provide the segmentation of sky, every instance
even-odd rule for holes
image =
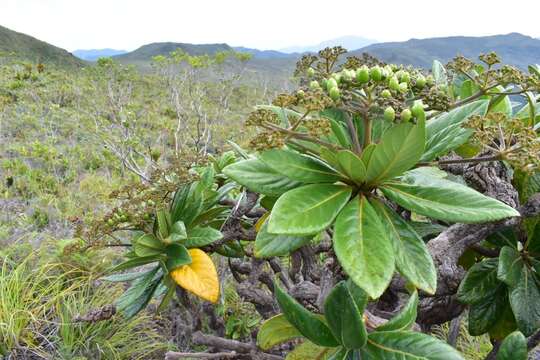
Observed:
[[[540,26],[538,22],[540,11],[540,0],[490,0],[453,0],[449,1],[431,0],[380,0],[376,1],[358,0],[263,0],[93,0],[0,0],[0,25],[31,35],[39,39],[71,51],[78,49],[108,48],[131,50],[148,43],[166,41],[196,43],[227,43],[234,46],[243,46],[264,49],[277,49],[298,45],[310,45],[341,36],[354,35],[381,41],[403,41],[408,39],[458,35],[479,36],[518,32],[535,37],[540,37]]]

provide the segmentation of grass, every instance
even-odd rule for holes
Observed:
[[[7,254],[0,258],[0,345],[0,354],[9,358],[16,358],[28,356],[51,359],[89,359],[96,360],[147,359],[162,358],[164,351],[170,347],[164,338],[158,332],[152,318],[146,314],[130,319],[125,319],[118,315],[109,320],[97,322],[77,322],[72,320],[78,315],[103,306],[118,296],[122,289],[118,287],[102,286],[96,285],[90,273],[85,273],[76,268],[66,269],[66,263],[54,263],[55,257],[43,249],[36,251],[21,251],[21,245],[16,245]]]

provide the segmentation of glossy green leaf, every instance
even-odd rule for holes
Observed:
[[[356,351],[342,347],[339,347],[337,351],[333,354],[330,356],[328,360],[355,360],[360,359],[356,355]]]
[[[385,331],[398,331],[408,330],[412,327],[416,320],[417,314],[418,300],[419,302],[418,292],[414,291],[411,295],[408,301],[403,308],[397,315],[392,318],[387,322],[376,328],[376,332]]]
[[[366,178],[366,169],[364,164],[360,158],[350,150],[343,150],[338,152],[337,157],[340,167],[347,176],[351,179],[358,184],[364,182]]]
[[[380,188],[386,196],[403,207],[422,215],[441,220],[465,223],[475,223],[499,220],[507,217],[520,216],[519,212],[511,207],[495,199],[486,196],[464,185],[444,179],[435,178],[425,177],[408,178],[409,183],[388,182],[384,184]]]
[[[144,276],[137,279],[131,284],[130,288],[121,295],[116,301],[116,308],[123,313],[126,318],[132,317],[145,308],[148,303],[151,299],[155,291],[161,280],[161,277],[156,275],[160,267],[156,267],[145,274]]]
[[[166,267],[169,272],[173,271],[175,269],[184,265],[190,264],[192,261],[191,257],[188,251],[185,246],[178,244],[169,244],[166,249],[167,256]]]
[[[297,181],[292,180],[286,176],[279,173],[267,166],[262,160],[256,159],[250,159],[237,162],[228,166],[223,169],[223,173],[239,184],[244,186],[250,190],[256,192],[271,196],[278,196],[290,190],[302,185],[302,183]]]
[[[435,293],[437,282],[437,272],[430,254],[423,240],[410,225],[390,208],[379,201],[376,200],[372,202],[391,241],[393,246],[396,266],[399,272],[416,287],[425,291],[431,294]]]
[[[469,306],[468,327],[469,334],[476,336],[486,333],[492,329],[504,314],[504,310],[508,301],[507,298],[507,292],[506,288],[502,283],[494,288],[494,291],[489,295]]]
[[[391,331],[387,332],[374,332],[369,334],[366,348],[361,351],[362,359],[401,360],[464,360],[457,350],[440,340],[426,334],[410,331]]]
[[[173,224],[169,238],[170,238],[170,241],[175,242],[179,242],[187,238],[187,234],[185,225],[183,221],[179,220]]]
[[[431,161],[453,150],[466,143],[474,131],[471,129],[466,129],[462,128],[461,124],[457,123],[442,129],[427,139],[426,146],[424,153],[421,157],[420,161],[424,162]]]
[[[433,137],[438,136],[440,137],[439,133],[446,131],[447,128],[455,126],[457,124],[462,124],[474,115],[485,115],[487,111],[489,100],[479,100],[449,111],[451,112],[444,113],[430,120],[426,124],[426,137],[428,146],[426,146],[426,152],[430,151],[431,147],[437,145],[437,143],[430,141]]]
[[[519,329],[526,337],[531,335],[540,328],[540,289],[539,289],[535,273],[525,265],[522,269],[520,279],[511,289],[509,297],[511,306]]]
[[[473,304],[481,301],[486,298],[492,298],[501,283],[497,280],[498,258],[493,258],[491,259],[486,259],[472,266],[468,271],[461,283],[458,290],[457,294],[459,301],[469,304]]]
[[[322,321],[320,317],[312,313],[306,309],[293,298],[289,295],[276,283],[274,283],[275,296],[280,307],[285,317],[301,334],[314,343],[321,346],[334,347],[339,344],[326,324]]]
[[[413,167],[419,160],[424,152],[425,140],[425,127],[408,123],[404,123],[393,127],[384,133],[379,144],[377,144],[371,156],[367,167],[366,180],[368,183],[377,184],[383,181],[400,175],[405,171]]]
[[[448,79],[447,72],[444,66],[440,61],[436,60],[434,60],[432,64],[432,72],[435,82],[436,86],[447,86],[448,84]]]
[[[522,266],[523,268],[524,264],[520,254],[517,250],[509,246],[504,246],[501,250],[499,257],[497,276],[498,279],[503,282],[510,286],[517,284],[521,276]]]
[[[200,191],[197,190],[197,182],[196,182],[182,186],[174,195],[170,210],[171,215],[170,220],[173,224],[179,220],[182,220],[187,228],[190,228],[192,221],[199,215],[203,208],[204,199]]]
[[[506,337],[501,344],[496,357],[496,360],[527,360],[528,356],[527,341],[524,335],[520,331],[515,331]]]
[[[503,113],[509,117],[512,117],[513,110],[511,101],[509,96],[505,95],[494,95],[491,99],[488,112],[493,113]],[[506,91],[503,86],[497,86],[494,90],[501,93]]]
[[[371,157],[376,147],[376,144],[371,143],[362,151],[361,158],[366,168],[366,172],[371,158]]]
[[[335,253],[344,270],[357,285],[367,292],[370,297],[377,298],[384,292],[392,277],[394,270],[394,257],[392,243],[376,212],[364,196],[358,196],[349,202],[339,215],[335,223],[333,240]]]
[[[157,262],[164,259],[164,255],[159,254],[157,255],[148,256],[142,257],[137,257],[128,260],[115,266],[108,271],[110,272],[115,272],[129,269],[137,267],[151,263]]]
[[[267,165],[275,171],[293,180],[308,183],[334,183],[340,179],[339,174],[334,170],[321,161],[313,157],[307,156],[294,151],[282,149],[274,149],[263,152],[260,156],[261,160]]]
[[[257,346],[264,350],[268,350],[274,346],[303,336],[286,318],[283,314],[279,314],[265,321],[260,328],[257,335]]]
[[[99,280],[113,282],[124,282],[131,281],[140,277],[144,275],[146,273],[137,271],[135,272],[127,273],[115,274],[99,278]]]
[[[268,232],[278,234],[303,235],[314,234],[323,230],[330,226],[340,211],[349,199],[352,190],[348,186],[328,184],[311,184],[294,189],[284,194],[278,199],[273,208],[268,221]]]
[[[156,213],[156,229],[155,233],[159,238],[163,240],[167,238],[169,236],[172,223],[171,222],[171,218],[170,213],[165,210],[158,210]]]
[[[361,348],[366,344],[367,338],[367,331],[363,319],[363,312],[368,300],[366,294],[352,282],[341,281],[334,287],[325,300],[324,307],[325,317],[332,332],[341,345],[348,349],[357,349]]]
[[[154,235],[150,234],[144,234],[136,239],[133,244],[133,248],[135,252],[139,257],[143,257],[148,256],[157,255],[163,252],[166,246],[158,239]]]
[[[254,256],[262,258],[287,255],[293,251],[309,243],[314,236],[300,236],[277,234],[272,234],[267,231],[268,224],[265,222],[258,233],[255,241],[254,250]]]
[[[195,227],[188,232],[187,239],[182,244],[188,248],[197,248],[205,246],[210,244],[221,239],[223,236],[221,232],[211,227]]]

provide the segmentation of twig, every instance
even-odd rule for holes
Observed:
[[[232,358],[239,356],[235,351],[231,352],[207,353],[204,352],[194,353],[178,352],[168,351],[165,356],[165,360],[173,360],[187,358],[213,359]]]

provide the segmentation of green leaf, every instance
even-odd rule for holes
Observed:
[[[540,326],[540,291],[534,273],[528,267],[524,266],[522,269],[520,278],[517,284],[511,289],[509,299],[519,330],[526,336],[532,335]]]
[[[171,226],[171,218],[170,213],[165,210],[158,210],[156,213],[156,229],[155,233],[159,238],[163,240],[169,237]]]
[[[394,270],[394,255],[391,241],[376,212],[364,196],[358,196],[349,202],[339,215],[335,223],[333,240],[335,253],[343,268],[353,281],[373,298],[378,298],[384,291],[391,280]]]
[[[360,158],[350,150],[343,150],[338,152],[337,158],[339,162],[340,167],[346,175],[356,183],[360,184],[365,181],[366,177],[366,169],[364,164]]]
[[[194,219],[192,223],[192,227],[203,224],[205,224],[211,221],[215,220],[227,212],[230,208],[226,206],[215,206],[198,215],[196,219]],[[234,183],[230,183],[227,185],[235,185]]]
[[[272,234],[267,231],[268,224],[265,222],[258,233],[255,241],[254,250],[254,256],[262,258],[287,255],[293,251],[309,243],[314,236],[296,236],[277,234]]]
[[[492,258],[490,259],[486,259],[476,264],[471,267],[462,281],[459,287],[457,294],[459,301],[469,304],[473,304],[481,301],[487,298],[492,298],[501,283],[497,280],[498,258]]]
[[[237,162],[228,166],[223,169],[223,173],[236,182],[252,191],[271,196],[278,196],[290,190],[302,185],[302,183],[297,181],[292,180],[286,176],[275,171],[259,159],[250,159]]]
[[[509,117],[512,117],[512,113],[513,113],[511,101],[509,96],[505,95],[496,95],[491,98],[488,112],[493,113],[503,113]],[[502,93],[506,91],[503,86],[496,86],[495,90]]]
[[[339,212],[346,204],[349,199],[352,189],[347,186],[328,184],[310,184],[290,191],[281,196],[277,201],[274,206],[268,221],[268,232],[278,234],[303,235],[314,234],[323,230],[330,226]]]
[[[292,351],[287,354],[285,360],[308,360],[306,359],[315,360],[330,360],[330,357],[340,348],[336,348],[322,347],[317,345],[309,341],[305,341],[299,345]]]
[[[501,250],[499,257],[497,276],[498,279],[503,282],[510,286],[517,284],[521,276],[522,266],[523,268],[524,264],[520,254],[517,250],[513,248],[508,246],[504,246]]]
[[[440,340],[425,334],[411,331],[393,331],[389,332],[374,332],[369,334],[366,348],[361,353],[363,359],[406,360],[464,360],[457,350]]]
[[[367,170],[368,166],[369,168],[369,163],[374,151],[376,147],[376,144],[371,143],[365,148],[364,149],[361,155],[361,158]]]
[[[524,335],[520,331],[515,331],[506,337],[503,342],[502,342],[496,357],[496,360],[527,360],[528,356],[527,341]]]
[[[133,273],[128,273],[116,274],[103,277],[99,278],[99,279],[103,281],[116,282],[122,282],[131,281],[140,277],[144,275],[146,273],[142,272],[131,272]]]
[[[308,183],[333,183],[337,181],[341,178],[337,172],[318,159],[289,150],[279,149],[274,149],[263,152],[260,156],[261,160],[267,165],[275,171],[293,180]]]
[[[437,273],[431,256],[423,240],[410,225],[390,208],[378,200],[374,200],[373,204],[378,213],[386,232],[390,238],[393,246],[396,266],[399,272],[416,287],[425,291],[430,294],[434,294],[436,290],[437,280]]]
[[[171,204],[171,210],[170,208],[171,218],[170,220],[173,224],[179,220],[182,220],[187,228],[190,228],[192,222],[200,213],[202,211],[204,200],[201,192],[197,190],[197,182],[196,182],[183,186],[178,190],[177,190]]]
[[[199,248],[210,244],[223,238],[222,232],[211,227],[196,227],[188,231],[187,238],[183,244],[185,246],[189,249],[190,248]]]
[[[363,312],[368,300],[366,294],[353,283],[342,281],[334,287],[325,300],[324,307],[325,317],[332,332],[341,345],[348,349],[357,349],[361,348],[366,344],[367,338],[367,333],[363,319]]]
[[[154,235],[150,234],[145,234],[135,239],[133,246],[135,253],[140,257],[150,256],[157,255],[161,254],[165,249],[165,245],[158,239]]]
[[[350,350],[346,348],[342,347],[338,347],[339,350],[335,352],[332,356],[330,356],[328,360],[353,360],[358,359],[355,355],[355,350]]]
[[[321,346],[332,347],[339,345],[338,341],[334,337],[331,331],[326,324],[322,321],[320,317],[310,312],[289,295],[276,283],[274,283],[275,296],[280,307],[287,320],[303,335],[308,339],[314,343]]]
[[[185,246],[178,244],[172,244],[167,246],[166,250],[167,254],[166,268],[170,272],[179,267],[185,265],[190,264],[192,261],[191,257],[188,251]]]
[[[388,182],[384,184],[380,188],[386,196],[403,207],[422,215],[440,220],[465,223],[475,223],[493,221],[520,215],[515,209],[495,199],[486,196],[466,186],[448,180],[430,177],[424,177],[406,178],[411,181],[407,183]]]
[[[144,276],[137,279],[132,283],[131,287],[120,296],[116,301],[116,308],[123,313],[126,318],[131,318],[143,309],[144,309],[152,297],[162,278],[161,276],[156,276],[156,275],[160,267],[155,267],[155,268],[147,272]]]
[[[507,297],[507,289],[502,283],[494,288],[494,291],[488,296],[473,304],[469,307],[468,328],[470,335],[477,336],[481,335],[491,330],[501,318],[504,314],[504,310],[507,305],[508,300]]]
[[[434,134],[433,136],[429,137],[426,143],[426,147],[424,153],[421,158],[420,161],[424,162],[431,161],[453,150],[466,143],[470,137],[475,132],[471,129],[463,129],[459,123],[449,126]]]
[[[448,81],[447,72],[443,64],[439,61],[438,60],[434,60],[432,64],[432,72],[435,82],[436,86],[448,86]]]
[[[268,350],[274,346],[291,340],[296,338],[303,337],[301,333],[291,324],[288,321],[283,314],[279,314],[265,321],[260,328],[257,335],[257,345],[263,350]]]
[[[447,128],[455,126],[457,124],[461,124],[468,120],[471,116],[476,115],[482,116],[486,114],[490,100],[479,100],[449,111],[451,112],[444,113],[430,120],[426,124],[426,137],[428,146],[426,146],[426,152],[430,151],[433,146],[438,144],[430,140],[436,136],[441,137],[440,132],[445,132]]]
[[[425,127],[408,123],[404,123],[393,127],[384,133],[379,144],[377,144],[369,161],[367,168],[366,181],[371,184],[377,184],[385,180],[390,179],[401,174],[405,171],[413,167],[419,160],[424,152],[425,140]]]
[[[175,222],[172,227],[171,229],[170,240],[173,242],[179,242],[187,238],[187,234],[185,225],[183,221],[179,220],[179,221]]]
[[[148,256],[142,257],[136,257],[119,264],[110,269],[109,272],[115,272],[128,269],[137,267],[151,263],[159,261],[164,259],[164,257],[161,253],[157,255]]]
[[[380,326],[376,330],[377,332],[386,331],[396,331],[409,330],[415,322],[417,314],[418,300],[419,302],[418,292],[415,290],[411,295],[407,303],[399,313],[388,321]]]

